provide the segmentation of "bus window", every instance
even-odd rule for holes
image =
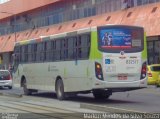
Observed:
[[[73,60],[75,56],[73,55],[75,54],[74,47],[75,47],[74,42],[76,41],[76,37],[69,37],[68,40],[68,58],[69,60]]]
[[[73,59],[76,59],[77,61],[78,57],[78,50],[77,52],[78,43],[77,39],[79,38],[75,37],[73,39],[73,45],[74,43],[73,50]]]
[[[28,62],[28,45],[24,45],[20,48],[22,48],[21,57],[21,62]]]
[[[52,42],[51,41],[47,41],[46,44],[46,61],[51,61],[52,57]]]
[[[36,56],[37,48],[37,44],[32,44],[32,61],[35,62],[36,60]]]
[[[54,45],[55,47],[53,56],[53,60],[60,60],[60,56],[61,44],[61,39],[57,39],[56,41],[55,39]]]
[[[90,38],[88,34],[85,34],[80,36],[81,42],[81,58],[86,59],[87,58],[88,60],[89,56],[90,44]]]
[[[48,43],[44,42],[43,41],[42,46],[41,59],[41,61],[45,61],[46,59],[46,44]]]
[[[28,46],[28,62],[32,62],[32,44],[31,44],[29,45]]]
[[[42,43],[38,43],[37,45],[37,49],[36,52],[37,50],[36,55],[36,61],[39,62],[42,60],[41,54],[42,52]]]
[[[68,39],[62,39],[61,42],[61,52],[60,50],[61,54],[61,60],[65,60],[68,59]]]
[[[13,60],[14,58],[14,63],[17,64],[20,62],[20,46],[16,46],[14,50],[14,54],[13,57],[14,57]]]

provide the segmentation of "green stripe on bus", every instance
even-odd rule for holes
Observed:
[[[102,58],[102,54],[98,49],[98,40],[97,31],[92,31],[91,34],[91,48],[90,55],[90,59],[101,59]]]
[[[145,60],[147,59],[147,46],[146,33],[144,35],[144,50],[142,52],[142,59]]]

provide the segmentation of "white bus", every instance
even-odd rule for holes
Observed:
[[[67,94],[88,93],[92,92],[95,98],[108,98],[113,92],[128,91],[143,88],[147,86],[147,75],[146,70],[147,60],[146,37],[145,37],[143,28],[134,26],[111,25],[109,26],[105,26],[93,27],[84,29],[80,29],[76,31],[63,33],[34,39],[16,42],[14,50],[14,64],[13,77],[14,86],[23,87],[24,91],[24,94],[28,95],[35,91],[42,90],[51,91],[56,93],[58,100],[64,100]]]

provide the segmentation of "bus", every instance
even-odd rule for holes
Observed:
[[[134,26],[120,25],[107,25],[105,26],[96,26],[88,28],[76,30],[77,31],[67,32],[61,33],[48,36],[42,36],[38,38],[16,42],[14,49],[13,82],[15,87],[23,87],[24,94],[28,95],[39,90],[50,91],[56,94],[58,99],[61,100],[65,99],[68,95],[72,94],[85,93],[93,93],[93,96],[98,99],[107,98],[115,92],[121,92],[139,89],[147,87],[147,73],[146,69],[147,63],[147,56],[146,39],[143,27]]]

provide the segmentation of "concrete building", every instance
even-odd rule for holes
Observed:
[[[6,66],[6,69],[10,63],[11,65],[12,59],[12,55],[14,48],[14,42],[18,41],[36,38],[43,36],[51,35],[68,31],[72,31],[81,28],[92,26],[96,26],[108,24],[118,24],[142,26],[145,28],[146,33],[147,37],[148,51],[148,64],[156,63],[160,63],[160,49],[159,51],[160,43],[160,26],[159,28],[160,23],[159,18],[160,20],[160,0],[0,0],[0,62],[1,66]]]

